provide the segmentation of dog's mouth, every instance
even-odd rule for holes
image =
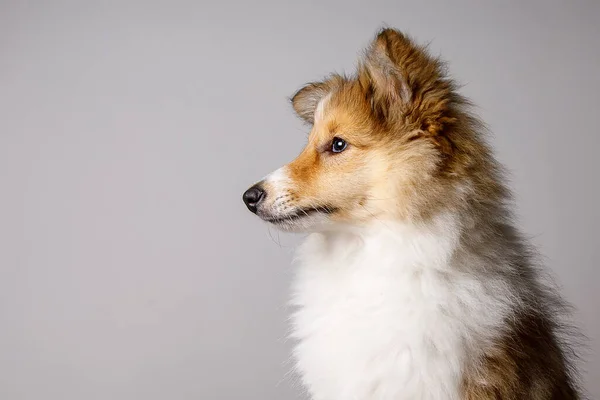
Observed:
[[[291,223],[316,214],[331,214],[335,212],[336,208],[328,206],[321,206],[315,207],[301,208],[282,216],[260,216],[265,221],[274,224],[286,224]]]

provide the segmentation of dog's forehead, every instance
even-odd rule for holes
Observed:
[[[370,113],[351,103],[346,104],[330,101],[324,108],[321,117],[316,119],[310,134],[316,138],[330,138],[334,136],[339,136],[349,140],[367,134],[371,134],[375,128],[375,123]]]

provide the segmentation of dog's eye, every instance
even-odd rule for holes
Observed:
[[[339,153],[345,150],[347,146],[347,145],[346,141],[340,138],[336,137],[332,140],[331,151],[334,153]]]

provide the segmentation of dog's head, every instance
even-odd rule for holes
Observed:
[[[479,146],[470,137],[468,117],[460,109],[464,102],[453,90],[453,84],[446,77],[439,61],[430,57],[424,50],[398,31],[387,28],[378,34],[361,61],[354,77],[334,75],[322,82],[310,83],[298,91],[291,100],[296,113],[312,127],[306,147],[296,159],[272,173],[244,193],[243,199],[249,209],[263,219],[283,229],[306,231],[325,229],[351,224],[362,224],[371,220],[410,219],[419,218],[455,201],[458,193],[468,190],[468,183],[462,178],[472,161],[461,148]]]

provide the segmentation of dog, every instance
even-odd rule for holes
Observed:
[[[311,127],[308,143],[298,157],[248,189],[242,196],[248,210],[281,230],[309,233],[297,252],[297,270],[292,287],[291,335],[295,344],[293,356],[298,375],[313,400],[492,399],[580,399],[571,347],[563,334],[565,306],[560,296],[544,281],[535,260],[535,253],[513,224],[510,193],[504,182],[503,171],[486,143],[484,126],[471,114],[469,101],[459,94],[442,61],[429,55],[425,48],[395,29],[381,29],[362,57],[354,76],[332,75],[322,81],[306,84],[290,98],[296,114]]]

